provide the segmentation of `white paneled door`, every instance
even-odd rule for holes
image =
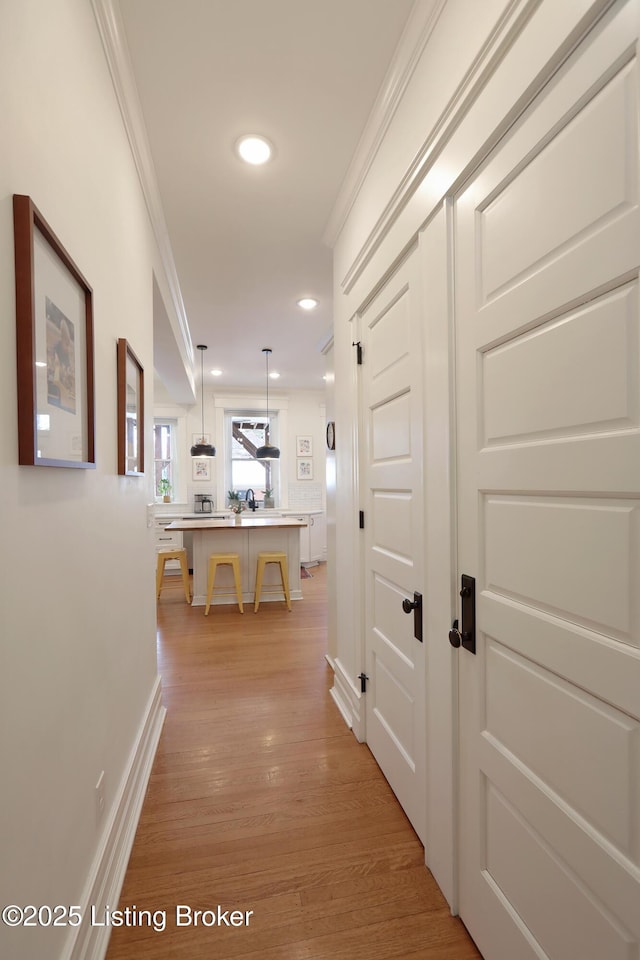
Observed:
[[[363,360],[361,374],[364,445],[361,464],[364,496],[366,669],[366,736],[368,744],[417,833],[424,844],[426,813],[425,780],[426,756],[424,644],[415,636],[420,614],[402,609],[422,590],[423,509],[422,502],[422,431],[420,305],[417,253],[413,251],[360,316]]]
[[[477,653],[459,649],[460,753],[460,914],[487,960],[631,960],[640,956],[640,383],[638,158],[638,1],[615,4],[462,191],[455,201],[459,573],[477,578]]]

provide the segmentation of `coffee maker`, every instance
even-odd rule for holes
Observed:
[[[199,514],[209,514],[213,512],[213,500],[211,494],[194,494],[194,513]]]

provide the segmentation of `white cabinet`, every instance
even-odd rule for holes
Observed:
[[[170,510],[156,509],[154,518],[155,548],[156,552],[165,549],[177,549],[185,547],[187,551],[187,562],[189,570],[193,570],[193,560],[192,537],[191,533],[183,533],[179,531],[167,531],[166,527],[177,520],[186,519],[225,519],[232,515],[229,510],[216,511],[210,514],[191,513],[186,505],[182,512],[176,512],[176,506],[172,505]],[[180,566],[178,561],[172,560],[165,563],[165,570],[179,572]]]
[[[310,554],[311,562],[315,563],[326,560],[326,517],[324,513],[318,513],[309,515],[309,526]]]
[[[181,532],[177,531],[166,531],[166,526],[172,522],[176,518],[169,516],[156,516],[154,522],[155,547],[156,553],[164,549],[174,550],[183,547],[183,536]],[[180,567],[178,560],[170,560],[165,563],[165,569],[167,572],[173,569],[178,571]]]
[[[312,513],[286,514],[306,523],[306,526],[300,529],[300,561],[303,566],[310,566],[326,559],[326,518],[322,512]]]
[[[300,514],[292,515],[288,515],[306,524],[306,526],[300,528],[300,561],[301,565],[306,565],[310,564],[310,545],[309,528],[308,523],[309,519],[308,515]]]

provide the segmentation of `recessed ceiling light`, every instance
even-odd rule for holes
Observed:
[[[47,363],[43,361],[35,361],[35,365],[36,367],[45,368],[47,365]]]
[[[272,145],[263,137],[256,135],[248,135],[243,137],[236,143],[236,148],[240,156],[244,161],[253,165],[259,165],[263,164],[269,160],[272,154]]]
[[[212,375],[217,377],[222,375],[222,370],[218,369],[214,369],[210,371]]]
[[[314,298],[309,297],[305,297],[297,301],[297,305],[303,309],[308,311],[314,309],[318,304],[318,300]]]
[[[280,373],[276,371],[272,371],[269,375],[271,379],[277,379],[280,377]]]

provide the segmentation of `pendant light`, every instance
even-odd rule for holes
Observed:
[[[256,452],[256,459],[261,460],[274,460],[280,458],[280,449],[267,442],[265,445],[260,447]],[[269,416],[269,356],[273,351],[269,348],[263,348],[262,352],[266,355],[266,384],[267,418],[267,426],[266,430],[268,430]]]
[[[190,452],[192,457],[206,458],[215,457],[216,452],[214,447],[210,444],[205,442],[204,436],[204,374],[203,370],[204,362],[204,352],[208,346],[200,344],[196,346],[201,353],[201,373],[202,417],[202,431],[200,441],[192,446]]]

